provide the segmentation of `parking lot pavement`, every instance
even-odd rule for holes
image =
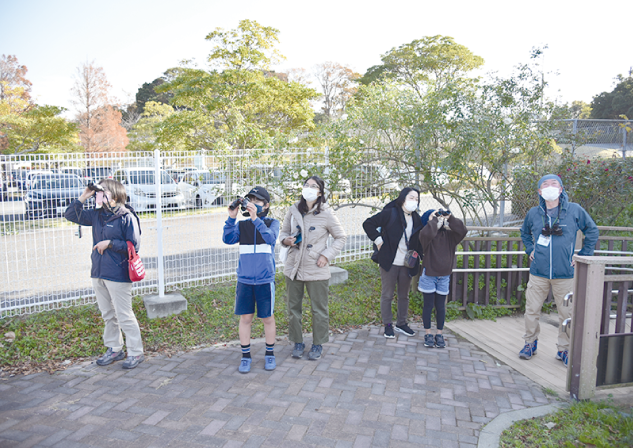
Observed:
[[[447,349],[426,349],[420,336],[385,340],[378,326],[333,336],[324,347],[324,355],[318,362],[291,358],[292,345],[280,341],[275,348],[278,369],[270,373],[263,369],[264,344],[253,344],[253,371],[245,376],[236,372],[241,352],[238,346],[207,348],[174,356],[149,358],[133,371],[122,371],[120,363],[101,368],[90,362],[53,375],[42,373],[0,381],[0,446],[56,446],[63,447],[96,446],[156,447],[173,446],[201,447],[205,446],[244,447],[272,446],[385,447],[476,447],[481,427],[500,413],[547,404],[551,401],[535,383],[507,366],[502,365],[470,343],[447,332]]]

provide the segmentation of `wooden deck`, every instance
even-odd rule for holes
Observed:
[[[487,320],[457,320],[445,323],[447,328],[474,344],[501,362],[511,367],[531,379],[542,387],[554,390],[563,398],[569,397],[566,387],[567,369],[561,361],[555,359],[558,334],[558,314],[542,314],[540,322],[541,331],[539,337],[537,354],[531,360],[524,360],[519,358],[518,354],[523,346],[524,322],[523,317],[498,317],[496,322]],[[621,387],[619,388],[602,389],[596,391],[596,399],[605,399],[612,393],[614,401],[633,404],[633,387]]]

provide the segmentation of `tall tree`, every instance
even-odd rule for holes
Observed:
[[[392,49],[381,57],[382,64],[369,68],[359,82],[365,84],[386,79],[393,79],[408,85],[420,96],[424,95],[424,89],[433,88],[440,89],[453,80],[460,79],[468,72],[483,65],[484,61],[480,56],[476,56],[466,47],[455,42],[452,37],[437,35],[419,39]]]
[[[335,62],[325,62],[315,67],[315,75],[322,90],[322,95],[323,104],[322,109],[324,114],[330,119],[343,114],[347,103],[356,91],[357,87],[356,79],[360,78],[360,74],[356,73],[351,69]]]
[[[270,70],[272,64],[283,58],[275,48],[279,31],[270,27],[265,27],[254,21],[241,20],[237,29],[228,31],[217,29],[206,37],[214,46],[208,59],[211,70],[204,70],[189,66],[180,67],[171,71],[172,79],[155,89],[159,92],[173,91],[174,96],[170,104],[180,110],[168,116],[159,128],[158,143],[170,146],[184,145],[188,149],[252,148],[270,145],[273,139],[289,133],[309,130],[314,127],[312,120],[314,114],[308,101],[318,96],[317,92],[297,82],[288,82]]]
[[[28,70],[25,65],[20,65],[16,56],[3,54],[0,58],[0,100],[9,111],[19,113],[28,110],[32,103],[30,95],[32,83],[26,77]]]
[[[94,61],[84,63],[77,71],[74,85],[71,91],[73,96],[72,102],[76,110],[76,119],[79,125],[81,144],[87,152],[123,152],[128,142],[125,129],[121,126],[121,112],[115,109],[114,101],[110,98],[109,91],[111,87],[102,68],[95,65]]]
[[[627,78],[620,74],[616,78],[617,84],[611,92],[602,92],[601,94],[594,96],[591,106],[592,107],[591,118],[600,119],[620,119],[621,115],[625,115],[629,118],[633,116],[633,69],[630,69]]]

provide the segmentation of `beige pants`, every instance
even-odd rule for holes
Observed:
[[[103,318],[105,325],[103,336],[104,345],[113,349],[113,351],[120,351],[123,347],[124,342],[121,330],[125,333],[125,342],[128,351],[127,356],[138,356],[143,354],[143,347],[139,325],[132,308],[132,294],[131,296],[132,283],[122,282],[117,282],[106,280],[93,278],[92,281],[96,294],[97,302]]]
[[[537,339],[540,333],[540,327],[539,320],[543,304],[549,294],[550,284],[554,296],[559,318],[559,330],[562,326],[562,322],[571,315],[571,304],[566,307],[563,304],[563,299],[566,294],[573,291],[574,287],[574,279],[548,279],[530,274],[526,292],[526,308],[524,316],[525,324],[525,333],[524,338],[526,343],[530,343]],[[559,331],[557,346],[559,351],[569,350],[569,339],[566,333]]]

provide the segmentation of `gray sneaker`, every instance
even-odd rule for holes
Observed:
[[[295,345],[292,353],[292,357],[295,358],[302,358],[305,348],[305,344],[303,343],[295,343]]]
[[[308,355],[308,359],[311,360],[317,360],[321,358],[322,352],[322,345],[312,345],[312,347]]]
[[[96,364],[100,366],[106,366],[113,363],[113,362],[118,361],[124,359],[126,355],[125,351],[122,350],[118,352],[114,352],[112,348],[108,348],[105,354],[104,354],[99,358],[97,359]]]
[[[140,354],[142,355],[134,356],[128,356],[126,360],[127,361],[124,361],[122,365],[123,369],[133,369],[138,366],[138,364],[142,363],[144,360],[144,355]]]
[[[442,334],[436,334],[435,337],[435,347],[438,348],[445,348],[446,346],[444,338]]]

